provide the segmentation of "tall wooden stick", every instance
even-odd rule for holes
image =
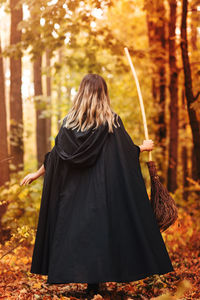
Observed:
[[[138,94],[139,98],[140,105],[142,114],[143,122],[144,127],[145,139],[149,139],[148,132],[146,117],[145,112],[143,101],[142,95],[139,83],[136,72],[131,59],[127,46],[126,48],[125,46],[124,50],[130,65],[133,76],[135,80]],[[152,155],[150,150],[149,153],[149,161],[152,161]]]

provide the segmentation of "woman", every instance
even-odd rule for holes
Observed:
[[[141,171],[139,157],[141,152],[153,150],[154,144],[152,140],[144,140],[143,144],[139,146],[134,144],[124,127],[121,118],[111,109],[107,86],[105,80],[97,74],[87,74],[82,80],[71,109],[64,119],[59,132],[55,139],[55,145],[51,151],[45,155],[44,163],[36,173],[29,174],[22,180],[21,185],[30,183],[45,173],[40,211],[35,243],[32,260],[31,272],[48,276],[47,282],[51,284],[66,283],[88,283],[88,291],[92,289],[97,293],[100,282],[128,282],[142,279],[154,274],[164,274],[174,270],[172,265],[153,212],[150,203]]]

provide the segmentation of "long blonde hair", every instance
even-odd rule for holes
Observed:
[[[118,115],[116,115],[110,106],[110,102],[107,85],[104,79],[100,75],[90,73],[85,75],[80,84],[79,89],[73,100],[73,104],[71,108],[66,117],[65,127],[79,130],[84,131],[91,128],[94,124],[96,129],[99,126],[108,122],[108,131],[113,133],[113,124],[116,128],[117,126],[115,123],[115,115],[117,116],[116,120],[119,126],[118,119]]]

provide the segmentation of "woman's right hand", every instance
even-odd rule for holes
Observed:
[[[143,140],[143,144],[141,145],[142,149],[142,151],[152,151],[154,146],[154,142],[150,139],[148,140]]]
[[[40,177],[41,175],[45,174],[45,168],[43,163],[42,165],[36,172],[32,173],[30,173],[24,177],[20,184],[21,186],[24,185],[30,184],[32,182],[36,179]]]
[[[24,177],[20,184],[20,186],[29,184],[39,177],[37,172],[33,173],[30,173]]]

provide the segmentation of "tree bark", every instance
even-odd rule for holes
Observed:
[[[1,40],[0,42],[0,92],[1,90],[0,97],[0,121],[1,119],[0,126],[0,130],[1,134],[0,141],[0,167],[1,171],[0,180],[0,186],[4,185],[4,183],[10,179],[9,172],[9,163],[8,165],[9,160],[8,149],[7,128],[7,123],[6,104],[5,93],[4,76],[3,59],[1,55]]]
[[[147,7],[146,18],[147,22],[148,34],[149,48],[150,58],[152,62],[152,83],[151,87],[152,91],[152,94],[154,101],[157,101],[157,87],[155,75],[156,74],[155,65],[156,67],[155,62],[153,56],[154,56],[155,46],[155,22],[151,20],[151,11],[147,10],[149,9]]]
[[[168,182],[167,187],[170,192],[174,192],[177,187],[177,166],[178,150],[177,152],[178,144],[178,76],[176,56],[176,35],[175,31],[176,27],[177,2],[178,0],[170,0],[169,3],[170,8],[169,29],[169,56],[170,78],[170,82],[169,86],[170,94],[170,119],[169,142],[169,154],[168,177]]]
[[[194,3],[191,8],[192,12],[191,19],[191,41],[192,49],[194,50],[198,50],[197,45],[197,29],[199,21],[199,18],[197,8],[197,3]]]
[[[57,98],[56,105],[58,114],[57,115],[57,130],[61,129],[60,128],[60,124],[59,122],[61,118],[61,114],[62,98],[62,94],[61,90],[62,84],[62,69],[59,73],[59,77],[57,87]],[[58,52],[58,60],[60,66],[62,62],[62,49],[59,49]]]
[[[187,201],[188,199],[188,191],[184,190],[185,187],[186,189],[189,185],[189,181],[188,183],[187,177],[189,177],[188,158],[188,152],[187,143],[185,143],[185,139],[186,137],[184,133],[186,132],[187,128],[188,120],[187,105],[185,99],[185,94],[183,89],[182,91],[182,95],[181,120],[182,128],[181,128],[183,132],[182,131],[182,136],[184,136],[184,142],[181,149],[182,163],[182,173],[183,179],[182,177],[183,189],[183,199]]]
[[[42,75],[41,71],[42,63],[42,57],[40,56],[34,61],[33,65],[34,81],[34,94],[36,98],[35,100],[36,114],[36,130],[37,158],[38,168],[40,167],[44,160],[44,156],[47,152],[46,145],[45,140],[46,142],[46,119],[41,115],[43,110],[44,109],[43,104],[41,97],[43,93],[42,88]]]
[[[165,112],[165,108],[166,86],[166,34],[166,30],[165,11],[165,7],[163,1],[158,1],[157,8],[157,13],[159,17],[158,21],[156,24],[156,36],[157,42],[159,45],[159,52],[157,60],[158,67],[159,85],[159,101],[160,111],[158,115],[158,140],[165,154],[166,147],[165,149],[165,145],[166,133]]]
[[[47,105],[48,111],[48,115],[46,119],[46,138],[47,136],[46,144],[46,148],[47,152],[51,150],[51,114],[51,74],[50,69],[51,65],[50,60],[50,54],[48,50],[46,50],[46,67],[47,71],[46,80],[46,91],[48,99]]]
[[[182,10],[181,33],[181,47],[183,66],[184,70],[185,90],[186,97],[187,101],[187,105],[189,117],[190,124],[192,132],[194,158],[195,162],[194,163],[195,171],[193,175],[195,180],[200,180],[200,127],[195,110],[191,107],[191,105],[196,99],[196,98],[193,93],[192,81],[190,64],[189,59],[188,51],[187,30],[187,21],[188,1],[186,0],[182,0]]]
[[[197,35],[197,30],[199,19],[198,19],[197,2],[191,3],[192,6],[191,9],[192,12],[191,17],[191,42],[192,50],[193,50],[191,54],[192,54],[192,58],[194,55],[194,60],[197,56],[198,58]],[[196,169],[196,160],[194,148],[193,146],[192,153],[192,178],[196,179],[197,178]],[[198,76],[199,69],[198,71],[198,64],[196,67],[194,64],[193,68],[194,76],[196,75]]]
[[[17,53],[15,57],[13,55],[10,59],[10,147],[12,159],[12,165],[16,167],[14,171],[22,170],[24,161],[23,158],[24,151],[23,136],[23,114],[22,97],[21,90],[22,80],[21,53]],[[10,0],[11,16],[11,27],[10,44],[15,45],[21,41],[21,31],[17,27],[19,23],[22,19],[22,9],[21,5],[19,6],[20,0]]]
[[[166,30],[165,7],[163,1],[160,0],[155,2],[153,6],[147,6],[147,22],[149,43],[150,51],[150,55],[153,67],[152,70],[152,94],[155,102],[158,108],[158,114],[155,120],[156,126],[157,124],[156,140],[162,150],[162,158],[158,161],[159,169],[162,170],[162,174],[164,175],[164,166],[163,161],[165,161],[166,151],[165,141],[166,139],[166,130],[165,111],[166,89]],[[164,178],[161,174],[160,178],[162,182],[164,182]]]

